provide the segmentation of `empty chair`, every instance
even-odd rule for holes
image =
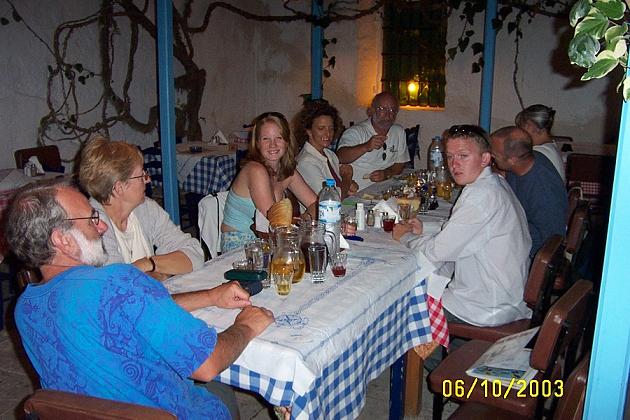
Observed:
[[[581,279],[558,299],[548,312],[538,333],[535,344],[530,356],[530,367],[538,371],[534,379],[539,384],[549,380],[552,385],[556,379],[566,379],[561,371],[569,372],[574,368],[576,352],[589,316],[592,287],[592,283]],[[465,373],[493,343],[479,340],[473,340],[466,343],[449,355],[428,377],[429,386],[434,395],[433,419],[441,418],[443,400],[441,394],[444,381],[461,384],[466,393],[460,397],[454,393],[450,398],[462,402],[473,401],[500,408],[521,416],[541,418],[544,405],[547,396],[535,397],[531,395],[519,396],[514,388],[509,393],[504,385],[500,387],[500,397],[496,398],[485,392],[482,386],[473,386],[474,379]]]
[[[583,413],[588,372],[590,358],[587,354],[580,362],[566,380],[564,384],[564,392],[556,408],[553,413],[553,420],[581,420]],[[448,418],[451,420],[484,420],[488,419],[499,420],[518,420],[533,419],[533,417],[528,417],[518,416],[509,411],[476,402],[471,402],[462,405]]]
[[[65,169],[61,162],[61,159],[58,147],[55,145],[48,145],[39,147],[16,150],[14,154],[17,169],[23,169],[30,157],[37,156],[38,159],[45,171],[59,172],[63,173]]]
[[[200,200],[198,206],[199,213],[198,222],[199,230],[201,239],[206,245],[212,258],[216,258],[220,252],[220,240],[221,232],[220,228],[223,220],[223,212],[227,198],[228,191],[219,192],[215,195],[209,195]]]
[[[604,205],[610,197],[615,163],[613,156],[607,156],[572,153],[567,156],[566,175],[567,187],[581,186],[584,198]]]
[[[563,261],[562,266],[558,272],[555,280],[553,289],[557,292],[563,290],[572,283],[572,277],[575,270],[577,255],[586,236],[588,231],[588,208],[589,206],[587,202],[582,201],[577,204],[570,218],[566,236],[565,249],[565,257]]]
[[[533,312],[531,319],[518,320],[504,325],[492,327],[479,327],[465,324],[449,323],[449,332],[451,336],[468,339],[479,339],[489,341],[495,341],[506,336],[540,325],[550,305],[551,291],[557,272],[562,265],[563,253],[563,238],[559,235],[554,235],[548,239],[537,253],[531,266],[524,292],[524,300]]]
[[[167,411],[151,407],[82,395],[66,392],[39,389],[25,401],[24,409],[27,419],[54,420],[60,419],[69,420],[96,420],[123,419],[138,420],[142,419],[171,420],[176,419],[176,416]]]

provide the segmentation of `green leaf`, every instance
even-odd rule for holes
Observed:
[[[580,0],[575,3],[570,12],[570,25],[574,27],[578,22],[581,19],[588,14],[592,7],[590,0]]]
[[[457,53],[457,47],[455,47],[447,49],[447,53],[448,55],[450,60],[453,60]]]
[[[622,93],[623,95],[624,100],[627,101],[630,99],[630,80],[629,78],[624,76],[623,87]]]
[[[614,38],[610,43],[607,43],[606,50],[611,51],[615,58],[619,58],[626,54],[627,50],[627,44],[625,39],[621,36]]]
[[[618,37],[623,36],[627,33],[628,29],[628,25],[625,23],[621,24],[623,25],[614,25],[607,29],[607,30],[605,34],[605,39],[607,43],[611,43],[611,39],[612,40]]]
[[[80,63],[76,63],[74,66],[75,69],[79,72],[83,72],[83,65]]]
[[[590,80],[596,78],[602,78],[615,68],[619,64],[619,60],[612,58],[603,58],[597,60],[588,70],[581,78],[582,81]]]
[[[608,18],[612,20],[618,20],[622,18],[624,14],[626,7],[625,2],[618,0],[610,0],[604,1],[600,0],[595,2],[593,6],[599,10]]]
[[[598,10],[593,7],[586,17],[576,26],[575,31],[575,35],[582,34],[590,34],[598,39],[604,36],[609,24],[609,20]]]
[[[477,42],[473,44],[472,44],[471,48],[474,55],[478,54],[482,52],[484,48],[484,45],[481,43]]]
[[[597,39],[590,35],[586,34],[578,34],[570,42],[568,48],[568,54],[571,63],[588,69],[596,60],[596,55],[600,49],[600,45]]]

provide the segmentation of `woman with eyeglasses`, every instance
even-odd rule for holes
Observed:
[[[556,111],[552,108],[541,104],[538,104],[527,107],[516,115],[515,120],[516,126],[526,131],[532,139],[533,149],[548,158],[560,175],[564,183],[566,181],[564,165],[560,151],[554,142],[551,133],[551,129],[553,125]]]
[[[152,199],[145,197],[145,187],[150,181],[150,177],[143,168],[143,155],[136,146],[120,141],[111,141],[103,137],[97,137],[87,143],[82,151],[79,169],[79,179],[82,187],[89,193],[92,206],[99,211],[101,219],[109,228],[103,236],[103,244],[108,256],[107,264],[116,263],[130,263],[158,280],[163,280],[172,275],[186,273],[198,268],[203,264],[203,252],[199,242],[190,235],[183,232],[170,219],[169,215]]]
[[[336,108],[324,101],[306,101],[297,118],[298,128],[296,136],[298,140],[303,146],[297,158],[297,168],[305,181],[314,192],[319,192],[325,179],[335,179],[337,188],[340,193],[342,199],[358,191],[358,184],[352,179],[353,171],[352,166],[346,164],[340,165],[336,154],[328,148],[339,134],[342,123]]]
[[[316,219],[316,209],[317,197],[314,191],[309,187],[296,169],[296,145],[291,136],[288,122],[282,114],[270,111],[259,116],[255,120],[247,155],[237,176],[233,182],[225,204],[223,222],[221,226],[221,248],[223,252],[242,246],[256,237],[251,228],[257,210],[265,216],[274,203],[284,198],[286,190],[290,190],[305,207],[311,218]]]

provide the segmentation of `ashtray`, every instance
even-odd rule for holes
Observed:
[[[189,149],[190,153],[201,153],[202,151],[202,147],[200,146],[190,146]]]

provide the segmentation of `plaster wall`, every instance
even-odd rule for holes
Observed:
[[[239,128],[263,111],[279,111],[291,118],[298,110],[302,101],[299,95],[310,91],[310,26],[304,22],[276,23],[250,21],[218,8],[212,15],[208,31],[193,36],[196,63],[208,72],[200,116],[204,137],[209,137],[219,128],[226,134]],[[555,134],[572,136],[578,142],[616,143],[621,99],[614,91],[616,80],[609,79],[579,83],[580,71],[568,65],[564,51],[569,38],[554,20],[538,16],[524,31],[517,78],[525,104],[544,103],[557,109]],[[52,62],[51,54],[22,24],[12,23],[0,28],[0,131],[0,167],[14,167],[13,153],[15,149],[35,146],[39,120],[46,112],[46,65]],[[336,56],[337,63],[332,76],[324,81],[324,96],[337,106],[345,123],[362,120],[371,97],[380,90],[381,64],[381,19],[376,13],[356,21],[331,24],[325,31],[325,38],[337,37],[337,44],[328,46],[327,54]],[[422,124],[421,136],[426,145],[432,136],[457,123],[476,123],[478,119],[481,75],[470,73],[473,58],[469,50],[447,63],[446,105],[442,111],[402,109],[397,120],[404,126]],[[24,0],[15,4],[20,13],[34,30],[49,43],[55,27],[64,21],[85,16],[96,11],[101,1],[56,0],[43,4],[34,0]],[[503,31],[498,35],[492,119],[492,130],[511,123],[520,107],[512,85],[514,41]],[[138,69],[132,87],[132,107],[141,120],[147,117],[148,108],[156,103],[155,49],[152,38],[143,35],[135,64]],[[81,34],[75,46],[77,61],[98,67],[97,34],[94,29]],[[144,147],[157,140],[157,132],[142,134],[118,124],[109,131],[113,138],[124,139]],[[231,2],[255,13],[286,14],[280,3],[252,0],[245,3],[235,0]],[[460,20],[455,16],[449,20],[448,43],[453,46],[461,29]],[[77,149],[77,144],[62,142],[61,149],[64,157],[71,158]],[[88,85],[80,94],[95,103],[97,97]],[[119,69],[126,65],[125,55],[117,55],[116,62]],[[0,16],[10,16],[7,3],[0,5]],[[124,43],[129,36],[123,27],[117,42]],[[114,76],[117,87],[122,83],[122,76],[119,70]],[[481,18],[476,24],[477,33],[482,34]],[[195,18],[201,20],[201,9],[194,9]]]

